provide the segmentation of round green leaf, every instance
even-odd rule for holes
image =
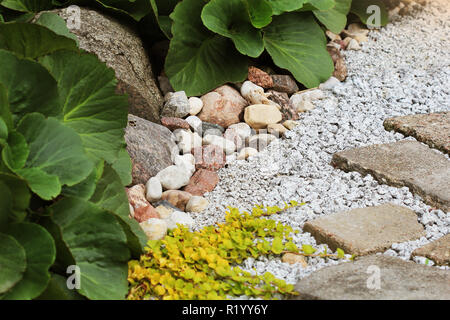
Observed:
[[[43,115],[37,113],[33,113],[25,116],[18,125],[17,130],[24,136],[29,148],[29,155],[23,168],[15,170],[16,173],[27,181],[33,191],[45,200],[49,200],[59,194],[62,185],[67,185],[72,186],[82,181],[89,175],[93,168],[93,162],[85,155],[81,140],[77,133],[72,129],[65,126],[57,120],[53,118],[46,119]]]
[[[25,271],[26,267],[26,255],[25,250],[20,244],[14,237],[1,233],[0,234],[0,294],[7,292],[9,290],[21,280]]]
[[[173,37],[171,41],[168,55],[166,59],[165,70],[175,90],[184,90],[188,96],[194,96],[203,94],[227,82],[238,82],[246,79],[248,71],[247,59],[241,55],[230,45],[229,40],[213,33],[204,27],[201,18],[201,11],[206,1],[188,0],[184,0],[177,5],[171,16],[173,23],[172,29]]]
[[[261,28],[267,26],[272,20],[272,16],[273,12],[270,3],[265,0],[245,0],[245,5],[246,3],[248,13],[252,24],[255,28]]]
[[[43,12],[36,21],[35,23],[46,27],[54,32],[59,35],[64,36],[73,40],[78,44],[77,36],[70,32],[64,19],[57,14],[50,12]]]
[[[314,14],[319,21],[327,27],[327,29],[333,32],[333,33],[340,34],[345,27],[347,22],[347,16],[350,10],[352,0],[336,0],[336,5],[332,8],[328,10],[323,11],[319,10],[313,10]]]
[[[92,203],[79,199],[66,197],[51,207],[51,220],[57,227],[57,236],[61,238],[80,270],[80,286],[79,293],[91,299],[124,299],[128,291],[127,276],[128,270],[127,263],[130,257],[124,232],[114,216],[105,210],[100,208]],[[69,265],[73,261],[67,261]],[[68,254],[60,253],[64,256]]]
[[[61,109],[58,102],[58,91],[56,81],[48,72],[44,67],[33,61],[24,59],[20,59],[10,52],[0,49],[0,81],[6,89],[9,102],[10,112],[20,117],[27,113],[34,112],[39,112],[48,116],[58,115]],[[0,35],[4,33],[1,29],[4,25],[0,24]]]
[[[15,238],[25,250],[26,254],[26,269],[22,280],[18,283],[9,291],[5,294],[4,299],[13,300],[19,299],[22,300],[27,300],[35,298],[43,292],[47,286],[50,276],[48,270],[55,260],[56,252],[54,241],[50,234],[42,227],[33,223],[16,223],[10,225],[5,232]]]
[[[210,30],[221,35],[232,39],[238,51],[243,54],[253,57],[257,57],[263,52],[264,48],[261,34],[259,30],[253,27],[245,5],[242,0],[213,0],[203,7],[201,15],[202,20],[205,26]]]
[[[322,82],[326,81],[331,75],[334,70],[333,62],[326,49],[326,39],[324,34],[320,27],[310,13],[288,13],[281,16],[274,17],[273,21],[269,26],[264,29],[264,41],[265,47],[271,56],[275,64],[280,67],[289,70],[297,80],[309,88],[316,87]]]
[[[6,7],[13,10],[24,12],[38,12],[50,9],[52,8],[52,1],[50,0],[38,0],[40,1],[32,0],[2,0],[4,1],[0,1],[2,6]]]
[[[297,10],[303,7],[304,4],[306,0],[267,0],[270,4],[272,6],[273,14],[275,15],[279,15],[285,12],[289,12]]]
[[[58,81],[58,87],[60,95],[60,102],[63,107],[63,119],[64,125],[76,131],[81,138],[85,152],[96,160],[104,159],[109,163],[113,163],[118,159],[120,151],[125,148],[124,129],[127,125],[128,103],[126,96],[115,94],[117,81],[113,70],[109,68],[93,54],[80,54],[68,51],[60,51],[40,59],[40,61]]]
[[[60,50],[72,50],[78,52],[79,50],[75,41],[65,36],[59,35],[48,28],[37,24],[13,22],[15,23],[10,23],[0,24],[0,49],[3,49],[14,52],[19,58],[29,58],[34,59],[51,53]]]

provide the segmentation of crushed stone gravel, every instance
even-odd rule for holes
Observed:
[[[412,195],[407,188],[397,188],[379,184],[370,176],[363,177],[357,172],[346,173],[329,166],[333,153],[343,150],[375,144],[395,142],[404,138],[402,134],[384,131],[383,120],[391,117],[412,114],[439,112],[449,110],[450,102],[450,6],[446,0],[431,1],[425,8],[414,11],[411,15],[395,18],[387,27],[369,32],[370,41],[362,44],[362,51],[344,51],[349,74],[347,80],[326,93],[326,98],[315,102],[317,107],[312,111],[300,115],[299,125],[287,133],[285,138],[274,142],[264,151],[246,161],[237,160],[219,171],[220,181],[214,191],[205,195],[210,202],[209,208],[204,212],[192,215],[195,221],[195,230],[224,220],[225,207],[231,206],[249,210],[256,204],[280,205],[289,200],[306,201],[307,205],[270,217],[300,230],[306,221],[322,216],[361,207],[373,206],[388,202],[408,207],[416,212],[426,231],[426,236],[414,241],[395,244],[383,254],[409,259],[413,250],[441,237],[450,232],[450,213],[434,210],[423,202],[420,197]],[[271,256],[257,259],[248,258],[241,266],[245,270],[261,274],[268,271],[292,284],[320,268],[343,262],[325,258],[308,258],[308,268],[282,263],[279,257]],[[304,244],[317,245],[309,233],[300,233],[294,236],[294,242],[298,245]],[[417,258],[413,261],[424,264],[426,259]],[[319,245],[321,252],[327,245]]]

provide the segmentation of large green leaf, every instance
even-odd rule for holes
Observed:
[[[49,54],[62,49],[78,51],[76,42],[66,36],[60,35],[56,33],[44,26],[36,24],[15,22],[13,23],[8,23],[0,24],[0,49],[4,49],[13,52],[20,57],[32,58],[32,59]]]
[[[21,280],[26,269],[26,255],[24,247],[13,237],[6,234],[0,233],[0,295],[6,292],[9,290]]]
[[[7,131],[11,131],[13,128],[13,123],[12,116],[10,110],[8,98],[8,93],[6,88],[1,82],[0,84],[0,119],[2,119],[7,129]]]
[[[43,12],[36,21],[35,23],[43,26],[46,27],[54,32],[59,35],[72,39],[78,44],[78,40],[76,35],[70,32],[64,19],[62,18],[58,15],[54,13],[50,12]]]
[[[11,225],[4,232],[14,237],[23,247],[26,253],[26,269],[21,281],[5,294],[4,299],[25,300],[33,299],[42,293],[47,286],[50,276],[48,270],[55,260],[56,252],[54,242],[50,234],[42,227],[33,223],[16,223]]]
[[[43,293],[36,299],[39,300],[86,300],[83,296],[79,295],[76,290],[72,290],[67,287],[67,279],[59,274],[52,273],[51,278],[47,287]]]
[[[10,213],[12,210],[12,194],[7,184],[5,184],[5,181],[0,180],[0,231],[5,229],[8,223]],[[1,294],[1,289],[0,292]]]
[[[273,14],[275,15],[279,15],[285,12],[289,12],[297,10],[303,7],[304,4],[306,0],[267,0],[270,4],[272,6]]]
[[[96,160],[104,159],[109,163],[114,163],[119,156],[120,150],[124,148],[124,129],[127,123],[128,103],[126,96],[116,94],[115,90],[117,81],[113,70],[98,60],[97,56],[90,54],[79,54],[68,51],[61,51],[44,57],[39,60],[58,81],[58,85],[60,97],[60,103],[63,107],[63,123],[77,132],[83,142],[83,146],[88,154]]]
[[[55,118],[46,118],[42,115],[38,113],[33,113],[25,116],[19,123],[17,128],[18,132],[22,134],[28,144],[29,152],[25,165],[21,168],[9,168],[27,181],[31,189],[43,199],[49,200],[56,196],[60,193],[62,185],[67,185],[72,186],[84,180],[90,173],[93,167],[92,161],[85,155],[80,138],[74,130],[63,125]],[[3,161],[10,163],[3,157]]]
[[[39,1],[33,0],[2,0],[4,1],[0,1],[2,6],[6,7],[13,10],[24,12],[38,12],[50,9],[53,7],[52,0],[37,0]]]
[[[212,0],[202,9],[201,17],[204,24],[208,29],[216,33],[229,38],[233,41],[238,51],[243,54],[252,57],[257,57],[263,52],[264,48],[261,32],[252,25],[245,4],[242,0]]]
[[[172,38],[171,28],[172,26],[172,20],[168,17],[173,11],[175,7],[181,0],[150,0],[151,5],[157,22],[161,30],[168,39]]]
[[[5,203],[8,198],[11,202],[11,206],[9,215],[10,221],[15,222],[19,222],[23,221],[26,215],[26,211],[29,205],[31,196],[30,192],[25,181],[21,179],[15,175],[7,173],[0,172],[0,183],[2,182],[12,190],[14,191],[9,194],[5,193],[0,194],[0,199],[4,199]],[[0,224],[0,230],[1,228],[1,222]]]
[[[251,21],[252,25],[256,28],[261,28],[267,26],[272,21],[272,17],[273,13],[272,7],[267,0],[244,0],[247,7],[247,11]]]
[[[335,5],[335,1],[337,0],[307,0],[306,3],[307,3],[307,7],[311,6],[318,10],[323,10],[323,11],[332,9]],[[360,0],[355,0],[358,1]]]
[[[13,53],[0,49],[0,81],[6,89],[10,107],[12,114],[20,117],[27,113],[34,112],[39,112],[48,116],[54,116],[61,113],[58,101],[58,91],[56,81],[48,72],[44,67],[33,61],[24,59],[17,58]]]
[[[89,202],[79,199],[66,197],[55,204],[51,207],[51,219],[58,228],[59,235],[80,269],[80,286],[79,293],[91,299],[124,299],[128,291],[127,276],[127,265],[130,255],[126,242],[126,236],[116,218],[108,212]]]
[[[97,187],[95,192],[90,201],[102,208],[109,211],[115,215],[122,226],[127,237],[128,246],[135,257],[139,257],[148,240],[145,234],[137,221],[129,217],[129,205],[127,196],[119,176],[110,165],[105,165],[102,177],[97,183]]]
[[[313,12],[317,19],[328,28],[328,30],[332,31],[333,33],[340,34],[345,27],[347,22],[347,16],[350,10],[352,0],[336,0],[336,5],[331,9],[323,11],[319,10],[314,10]]]
[[[382,0],[356,0],[352,2],[351,12],[355,14],[360,18],[363,23],[367,24],[372,22],[367,20],[375,13],[373,12],[368,12],[368,8],[371,6],[377,6],[380,10],[380,26],[384,26],[388,23],[389,19],[387,10],[385,5]],[[378,26],[373,26],[376,27]]]
[[[201,13],[203,6],[207,1],[203,0],[185,0],[177,5],[171,17],[174,22],[172,28],[173,38],[171,41],[168,55],[166,59],[165,70],[175,90],[184,90],[188,96],[200,95],[209,91],[227,82],[237,82],[245,80],[247,76],[247,59],[238,53],[230,43],[228,39],[214,34],[204,27],[201,18]]]
[[[326,49],[326,39],[324,34],[320,27],[310,13],[289,13],[275,17],[273,21],[264,31],[264,40],[265,46],[277,66],[287,69],[292,73],[297,80],[309,88],[315,87],[330,77],[334,69],[332,60]]]
[[[132,164],[131,159],[125,147],[119,152],[119,156],[117,159],[112,165],[113,168],[117,173],[121,179],[122,183],[123,186],[127,186],[131,184],[132,182]]]
[[[95,0],[106,8],[116,10],[127,14],[134,18],[137,22],[152,11],[151,5],[149,0]]]

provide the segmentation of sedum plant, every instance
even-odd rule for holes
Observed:
[[[35,24],[19,22],[0,23],[0,299],[33,299],[41,296],[58,298],[123,299],[127,291],[127,263],[131,256],[139,256],[147,240],[137,222],[129,218],[128,202],[124,187],[131,182],[131,163],[125,148],[124,131],[127,121],[127,98],[115,93],[116,81],[113,70],[109,68],[95,56],[79,50],[73,35],[69,33],[63,20],[55,14],[46,13],[41,15]],[[75,291],[68,291],[65,282],[68,276],[67,267],[77,265],[80,269],[81,286]],[[3,5],[13,3],[4,0]]]
[[[62,4],[97,4],[114,13],[125,14],[140,22],[145,34],[155,35],[150,30],[155,22],[170,41],[170,47],[165,63],[165,71],[174,89],[183,90],[190,96],[201,95],[227,82],[239,82],[246,79],[249,59],[260,57],[265,51],[269,54],[275,65],[292,73],[296,80],[309,88],[317,86],[330,77],[333,71],[333,63],[326,49],[325,29],[339,34],[347,25],[347,16],[350,12],[357,15],[365,24],[371,12],[366,9],[373,5],[380,7],[381,25],[387,24],[387,13],[382,0],[185,0],[71,0]],[[2,0],[1,5],[9,9],[21,11],[26,14],[51,8],[55,2],[51,0],[34,1],[16,0]]]
[[[268,272],[262,275],[254,275],[236,266],[249,257],[257,258],[262,255],[279,255],[285,252],[291,252],[307,256],[317,256],[339,258],[345,258],[344,253],[340,248],[337,255],[330,255],[325,252],[321,254],[314,255],[315,249],[308,245],[303,245],[300,250],[292,241],[290,235],[293,231],[292,227],[284,225],[271,219],[264,218],[302,204],[292,201],[283,208],[255,206],[251,213],[245,212],[241,213],[238,209],[229,207],[226,213],[225,222],[203,228],[199,231],[192,232],[180,225],[170,233],[162,240],[148,242],[145,254],[141,256],[140,261],[134,260],[129,262],[129,276],[130,290],[128,296],[130,300],[153,299],[173,300],[194,299],[222,300],[243,295],[268,299],[274,299],[284,296],[296,295],[293,285],[286,284],[284,280],[278,279],[272,274]]]

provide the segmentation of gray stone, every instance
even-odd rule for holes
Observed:
[[[206,134],[213,134],[211,133],[205,133],[209,130],[212,132],[215,130],[220,132],[220,134],[223,134],[225,130],[223,127],[217,124],[206,122],[202,122],[202,128],[203,136]]]
[[[303,231],[311,233],[318,243],[325,243],[334,251],[338,248],[343,249],[345,253],[349,254],[364,255],[385,251],[394,243],[398,243],[417,239],[425,235],[422,225],[418,222],[415,212],[405,207],[387,203],[382,205],[374,207],[360,208],[323,217],[305,223]]]
[[[397,187],[407,186],[412,192],[422,197],[426,203],[439,208],[445,211],[449,211],[450,207],[450,162],[442,155],[435,152],[419,142],[413,141],[400,141],[395,143],[376,145],[348,150],[334,154],[332,161],[332,165],[345,171],[357,171],[364,175],[370,174],[381,183]]]
[[[386,119],[384,122],[385,129],[390,131],[393,130],[403,134],[406,136],[411,136],[424,143],[428,144],[430,147],[438,149],[446,154],[450,154],[450,112],[445,112],[441,113],[423,114],[405,116]]]
[[[162,111],[161,116],[165,117],[169,117],[182,118],[189,114],[190,108],[189,102],[185,92],[183,91],[178,91],[176,92],[169,92],[165,98],[166,102],[165,103]]]
[[[434,261],[438,265],[445,265],[450,266],[450,234],[447,234],[439,239],[417,249],[412,252],[412,256],[422,256]]]
[[[133,166],[132,169],[133,184],[146,184],[148,180],[159,172],[172,164],[172,159],[174,155],[179,153],[177,145],[175,143],[175,139],[171,131],[165,127],[129,114],[127,127],[125,131],[125,140],[127,144],[127,150],[131,158]]]
[[[124,93],[128,94],[129,107],[129,113],[154,122],[159,123],[160,119],[160,110],[163,103],[163,99],[155,80],[149,58],[142,42],[136,30],[112,17],[94,10],[82,7],[80,10],[80,28],[69,30],[77,36],[80,48],[94,54],[109,67],[113,69],[118,80],[117,89],[117,93]],[[65,20],[74,19],[72,14],[67,8],[50,11],[57,14]]]
[[[334,266],[327,267],[317,271],[297,282],[295,289],[301,295],[293,297],[297,300],[450,300],[450,272],[422,265],[409,261],[405,261],[399,258],[380,255],[361,257],[354,262],[347,262]],[[379,290],[376,285],[376,278],[378,269],[380,278]]]

